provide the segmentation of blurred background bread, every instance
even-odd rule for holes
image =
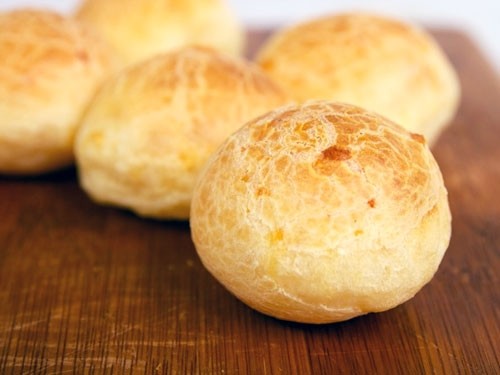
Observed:
[[[413,297],[434,275],[448,246],[451,232],[451,220],[446,191],[439,168],[422,136],[407,131],[383,117],[354,106],[327,102],[310,102],[300,106],[283,107],[248,123],[223,143],[201,173],[193,194],[190,224],[194,243],[204,265],[231,292],[253,308],[277,318],[301,322],[321,323],[345,320],[360,315],[389,309]]]
[[[230,54],[239,54],[243,51],[244,37],[243,30],[233,13],[229,8],[225,0],[84,0],[77,12],[77,18],[89,24],[102,34],[106,39],[116,50],[125,64],[132,63],[155,54],[192,44],[208,46]]]
[[[106,83],[91,105],[84,119],[76,141],[76,153],[81,185],[94,200],[128,208],[143,216],[183,219],[188,219],[192,190],[199,171],[213,151],[233,132],[249,120],[275,107],[288,102],[288,98],[256,65],[238,58],[233,58],[207,48],[189,47],[155,57],[131,67]]]
[[[11,174],[37,174],[57,169],[71,164],[73,160],[73,143],[75,130],[83,112],[98,86],[113,66],[113,58],[107,52],[108,48],[94,35],[76,21],[48,11],[30,10],[17,10],[0,14],[0,173]]]
[[[458,79],[449,61],[430,35],[421,29],[398,20],[365,13],[345,13],[312,20],[279,31],[264,45],[256,60],[268,74],[287,89],[296,100],[303,101],[310,99],[326,99],[355,104],[377,112],[389,118],[411,131],[423,134],[432,145],[442,130],[454,115],[458,104],[460,91]]]

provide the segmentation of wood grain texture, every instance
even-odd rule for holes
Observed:
[[[224,290],[202,267],[191,242],[188,224],[145,220],[126,212],[93,204],[78,187],[73,169],[37,178],[0,178],[0,374],[92,373],[97,374],[372,374],[498,374],[500,370],[500,284],[500,85],[497,76],[470,39],[456,31],[435,31],[436,36],[457,67],[463,87],[463,98],[458,116],[433,149],[448,187],[453,218],[453,234],[450,247],[436,276],[414,299],[388,312],[369,315],[341,323],[318,326],[295,324],[272,319],[249,309]],[[252,33],[250,54],[268,34]]]

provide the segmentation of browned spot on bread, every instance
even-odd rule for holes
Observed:
[[[371,199],[367,202],[370,207],[373,208],[375,207],[376,203],[375,199],[371,198],[373,199]]]
[[[422,144],[425,144],[425,137],[419,134],[415,133],[410,133],[411,138],[416,141]]]
[[[351,159],[352,155],[350,150],[334,146],[332,146],[324,150],[323,149],[321,156],[317,159],[313,165],[313,168],[319,173],[330,176],[337,170],[341,164],[337,163],[337,162],[346,160]]]
[[[263,140],[267,134],[268,132],[269,124],[265,124],[265,125],[255,128],[252,133],[252,137],[254,141],[258,142]]]
[[[269,233],[268,236],[269,241],[271,244],[275,244],[280,241],[283,241],[284,233],[283,234],[283,229],[279,228]]]
[[[277,134],[276,133],[275,128],[281,126],[281,124],[286,123],[287,119],[293,115],[296,110],[294,109],[277,113],[271,121],[253,129],[252,130],[252,138],[255,142],[259,142],[265,140],[271,140],[276,141]],[[257,118],[256,121],[266,118],[267,114]]]
[[[352,156],[350,150],[346,149],[339,148],[335,146],[332,146],[322,151],[322,154],[324,159],[339,161],[349,160]]]
[[[258,187],[260,188],[257,188],[256,192],[256,196],[260,196],[265,195],[269,196],[270,194],[269,190],[267,188],[263,187]]]

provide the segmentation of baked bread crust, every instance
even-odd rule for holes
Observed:
[[[0,62],[0,173],[13,174],[35,174],[51,171],[73,163],[73,142],[75,130],[85,108],[100,83],[114,64],[104,44],[76,21],[48,11],[26,10],[17,10],[0,14],[0,54],[2,58]]]
[[[192,44],[208,46],[224,52],[237,55],[243,52],[244,34],[242,27],[224,0],[86,0],[77,12],[76,17],[94,27],[114,48],[125,64],[133,63],[158,53],[162,53]]]
[[[431,146],[444,128],[454,116],[459,102],[460,90],[459,82],[453,68],[441,49],[429,34],[417,27],[397,20],[365,13],[348,13],[324,17],[290,27],[276,33],[262,48],[257,57],[257,61],[267,73],[284,87],[296,100],[323,99],[350,103],[382,114],[409,130],[424,135]]]
[[[158,56],[127,69],[105,84],[89,108],[77,137],[75,148],[81,185],[93,199],[99,202],[126,207],[143,216],[162,218],[187,219],[193,186],[199,171],[210,155],[229,135],[249,120],[289,101],[283,91],[266,76],[256,65],[241,59],[230,57],[207,48],[190,47]]]
[[[283,107],[248,123],[225,142],[207,163],[194,190],[190,222],[193,240],[203,264],[228,290],[251,307],[277,318],[308,323],[324,323],[345,320],[363,314],[391,309],[413,297],[434,275],[449,243],[451,231],[451,218],[446,191],[439,168],[422,136],[410,133],[383,117],[351,105],[329,102],[310,102],[299,106]]]

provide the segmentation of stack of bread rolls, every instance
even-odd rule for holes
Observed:
[[[75,162],[82,189],[97,203],[122,207],[149,218],[190,220],[193,242],[204,265],[230,292],[253,308],[277,318],[310,323],[336,322],[371,312],[384,311],[407,301],[434,276],[451,238],[451,217],[443,178],[429,147],[433,145],[456,111],[460,93],[458,81],[449,61],[428,33],[408,23],[376,15],[353,13],[329,16],[280,30],[260,49],[255,63],[236,56],[243,48],[242,28],[222,0],[186,1],[169,0],[84,0],[73,19],[45,11],[25,10],[0,14],[0,48],[5,57],[0,62],[0,174],[35,174],[55,170]]]

